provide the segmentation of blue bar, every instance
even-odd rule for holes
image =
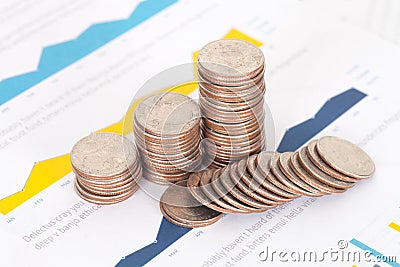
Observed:
[[[278,148],[278,152],[295,151],[341,116],[363,99],[368,95],[354,88],[351,88],[327,101],[316,114],[314,117],[288,129],[285,133],[281,143]]]
[[[36,85],[47,78],[76,62],[101,47],[160,12],[171,5],[177,2],[177,0],[149,0],[140,2],[129,18],[115,21],[95,24],[90,27],[75,39],[46,47],[43,49],[39,65],[37,70],[5,79],[0,82],[0,105],[1,105]]]

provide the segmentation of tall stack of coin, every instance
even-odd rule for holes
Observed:
[[[112,204],[120,202],[130,197],[138,188],[138,182],[142,175],[142,171],[135,145],[126,138],[114,133],[94,133],[77,142],[73,148],[70,155],[73,170],[76,175],[75,186],[75,190],[80,197],[90,202],[98,204]]]
[[[201,136],[200,135],[200,111],[196,102],[189,97],[182,94],[171,92],[153,94],[142,101],[141,101],[134,113],[134,131],[135,137],[142,160],[144,177],[148,180],[160,184],[166,184],[187,178],[192,171],[201,164],[202,158],[200,147]]]
[[[265,147],[264,120],[264,94],[265,90],[264,75],[264,57],[262,51],[257,47],[245,41],[230,39],[225,39],[212,42],[204,46],[199,52],[197,61],[199,82],[199,102],[202,114],[202,137],[209,141],[204,143],[206,155],[212,163],[212,167],[221,167],[252,154],[260,152]]]
[[[277,153],[264,151],[219,169],[210,169],[202,172],[191,174],[186,185],[194,197],[201,203],[209,208],[219,212],[228,213],[243,213],[262,212],[292,200],[302,195],[314,197],[337,193],[342,193],[354,186],[356,182],[369,178],[373,175],[375,168],[373,160],[360,148],[348,141],[337,137],[329,136],[312,141],[305,147],[296,152]]]

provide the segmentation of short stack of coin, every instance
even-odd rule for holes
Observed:
[[[244,158],[252,154],[260,152],[265,147],[264,120],[264,95],[265,91],[264,74],[264,57],[262,51],[257,47],[245,41],[230,39],[224,39],[212,42],[204,46],[199,52],[197,61],[199,84],[199,102],[202,114],[202,137],[208,139],[208,142],[204,142],[205,150],[212,167],[220,167],[225,166],[231,162]]]
[[[213,210],[223,213],[243,213],[262,212],[292,200],[302,195],[316,197],[336,193],[342,193],[354,186],[356,182],[369,178],[373,175],[375,168],[373,160],[360,148],[348,141],[337,137],[328,136],[310,142],[307,146],[302,148],[297,152],[276,153],[264,151],[219,169],[211,169],[192,174],[187,181],[187,186],[191,193],[200,203]]]
[[[98,204],[114,204],[128,199],[138,188],[138,182],[142,174],[139,158],[134,144],[126,138],[114,133],[94,133],[77,142],[73,148],[70,155],[73,170],[76,176],[75,183],[75,190],[80,197],[87,201]]]
[[[141,101],[135,111],[134,116],[134,132],[136,141],[141,157],[144,177],[149,181],[160,184],[167,184],[179,181],[187,178],[192,171],[202,163],[202,156],[200,146],[201,139],[200,130],[200,110],[196,102],[189,97],[182,94],[171,92],[165,92],[152,95]]]

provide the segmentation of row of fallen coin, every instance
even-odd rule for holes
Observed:
[[[214,223],[225,213],[241,213],[262,212],[292,200],[302,195],[316,197],[336,193],[342,193],[354,186],[356,182],[371,177],[375,170],[374,162],[366,153],[357,146],[341,138],[329,136],[311,142],[297,152],[274,153],[265,151],[234,163],[223,168],[207,170],[192,174],[189,179],[167,189],[160,202],[160,208],[166,219],[178,225],[191,228],[204,226]]]

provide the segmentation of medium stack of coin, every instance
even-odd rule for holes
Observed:
[[[265,91],[264,74],[264,57],[262,51],[257,47],[245,41],[230,39],[225,39],[212,42],[204,46],[199,52],[197,61],[199,84],[199,102],[202,115],[202,136],[209,141],[204,142],[204,149],[212,167],[220,167],[225,166],[231,162],[244,158],[252,154],[260,152],[265,147],[264,120],[264,95]]]
[[[87,201],[98,204],[114,204],[128,199],[138,188],[138,182],[141,177],[142,173],[141,167],[135,145],[126,138],[114,133],[94,133],[77,142],[73,148],[70,155],[73,170],[76,176],[75,183],[75,190],[80,197]]]
[[[200,132],[200,110],[196,102],[189,97],[179,93],[167,92],[152,95],[141,101],[134,113],[134,131],[136,142],[142,159],[144,177],[148,180],[160,184],[167,184],[186,179],[193,170],[201,164],[202,160],[202,156],[200,146],[201,139]]]
[[[302,195],[316,197],[336,193],[342,193],[354,186],[356,182],[371,177],[375,170],[374,162],[363,150],[348,141],[337,137],[328,136],[310,142],[307,146],[302,148],[297,152],[276,153],[264,151],[219,169],[211,169],[201,172],[192,174],[188,179],[187,186],[194,197],[205,206],[216,211],[224,213],[241,213],[262,212],[292,200]]]
[[[196,200],[189,191],[185,180],[170,186],[163,194],[160,201],[160,209],[164,217],[169,221],[180,226],[190,228],[203,227],[212,224],[217,221],[222,217],[222,213],[209,208],[203,205]]]

